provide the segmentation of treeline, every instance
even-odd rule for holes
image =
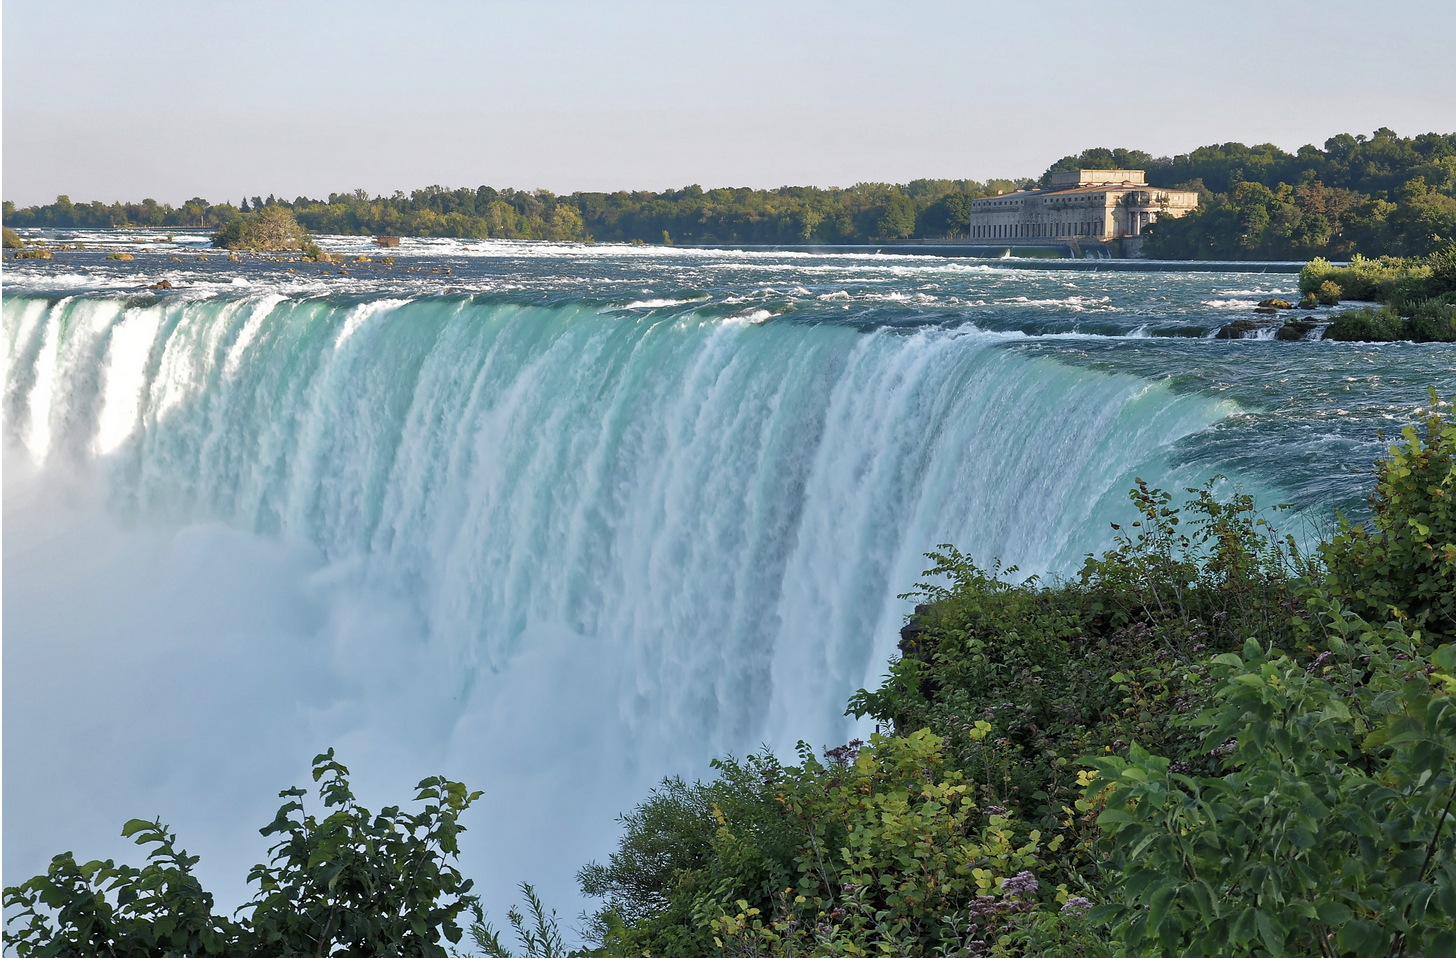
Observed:
[[[1323,151],[1307,145],[1291,155],[1270,144],[1251,147],[1236,143],[1203,147],[1182,156],[1158,159],[1137,151],[1093,150],[1060,160],[1049,171],[1083,168],[1145,168],[1154,186],[1196,190],[1201,195],[1199,208],[1184,218],[1159,220],[1152,228],[1143,252],[1150,257],[1172,259],[1349,259],[1353,254],[1423,256],[1456,239],[1456,134],[1428,134],[1405,138],[1383,127],[1369,137],[1344,134],[1326,140]]]
[[[75,204],[63,195],[54,204],[17,209],[7,201],[3,219],[11,227],[186,227],[216,229],[242,214],[278,205],[290,209],[303,227],[316,234],[429,236],[668,243],[852,243],[872,240],[965,235],[970,219],[971,199],[1028,185],[1031,180],[917,180],[907,184],[860,184],[850,188],[785,187],[775,190],[687,188],[663,192],[576,193],[563,197],[544,190],[448,189],[438,186],[390,196],[370,196],[364,191],[330,195],[327,199],[256,197],[237,204],[215,205],[197,197],[177,209],[148,199],[141,204]]]
[[[903,184],[863,183],[847,188],[785,187],[769,190],[738,188],[560,194],[488,187],[449,189],[439,186],[385,196],[359,192],[330,194],[328,199],[260,197],[220,205],[195,197],[177,208],[148,199],[139,204],[72,203],[65,195],[52,204],[21,209],[6,201],[3,220],[10,227],[142,227],[218,229],[241,213],[277,205],[288,207],[307,230],[319,234],[427,236],[710,244],[842,244],[915,238],[965,237],[973,199],[1036,184],[1032,179],[955,180],[922,179]],[[1201,147],[1185,155],[1159,158],[1138,150],[1097,148],[1059,160],[1045,173],[1082,168],[1143,168],[1154,186],[1197,190],[1201,205],[1191,215],[1154,224],[1144,250],[1150,256],[1175,259],[1348,258],[1353,255],[1424,255],[1456,237],[1456,133],[1402,137],[1384,127],[1370,136],[1342,134],[1289,154],[1272,145],[1223,144]]]

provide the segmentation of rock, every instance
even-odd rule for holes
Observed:
[[[131,261],[135,259],[134,254],[123,252],[111,253],[106,257],[108,260]]]
[[[48,249],[24,249],[20,250],[14,254],[14,259],[33,259],[48,260],[52,258],[52,252]]]
[[[228,258],[229,262],[241,262],[243,258],[235,252],[230,252]]]
[[[1317,328],[1319,324],[1304,320],[1292,320],[1285,323],[1276,333],[1276,339],[1284,341],[1295,341],[1304,339],[1310,332]]]
[[[1274,298],[1269,298],[1258,302],[1258,307],[1262,309],[1281,310],[1285,310],[1293,308],[1293,304],[1286,300]]]
[[[147,289],[158,290],[172,289],[173,285],[169,281],[165,280],[161,280],[156,283],[150,285]]]
[[[922,604],[916,606],[915,611],[900,631],[900,637],[899,648],[903,656],[912,658],[922,655],[926,651],[923,636],[929,629],[924,623],[923,615],[930,609],[928,605]]]
[[[1277,314],[1278,308],[1263,306],[1262,305],[1255,308],[1255,313],[1266,314]]]
[[[1246,334],[1265,327],[1268,323],[1249,320],[1237,320],[1220,328],[1215,338],[1220,339],[1237,339],[1244,338]]]
[[[1304,295],[1300,301],[1299,308],[1304,309],[1315,309],[1318,305],[1318,297],[1312,292]]]
[[[398,247],[400,243],[399,237],[395,236],[380,235],[373,240],[374,244],[381,247]]]

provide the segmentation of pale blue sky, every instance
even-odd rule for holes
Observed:
[[[1456,131],[1456,5],[1447,0],[1161,2],[698,2],[412,2],[233,0],[3,0],[3,197],[25,205],[66,193],[74,200],[310,195],[357,188],[387,192],[433,184],[577,190],[798,184],[847,185],[857,181],[1037,174],[1058,157],[1091,146],[1129,146],[1167,155],[1215,141],[1274,142],[1287,149],[1385,125],[1403,134]]]

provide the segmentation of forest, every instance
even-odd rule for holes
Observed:
[[[1095,148],[1057,160],[1042,176],[987,180],[921,179],[902,184],[862,183],[845,188],[791,187],[772,189],[686,187],[662,191],[579,192],[561,196],[545,190],[429,187],[385,196],[358,191],[331,194],[325,199],[252,196],[234,205],[193,198],[177,208],[148,198],[140,203],[74,203],[64,195],[51,204],[19,208],[7,200],[2,211],[5,225],[14,228],[221,228],[240,214],[280,204],[292,211],[302,226],[316,234],[430,236],[672,244],[846,244],[923,239],[964,239],[973,199],[1043,183],[1052,172],[1082,168],[1144,168],[1152,186],[1197,190],[1201,206],[1189,216],[1154,224],[1144,253],[1166,259],[1346,259],[1355,255],[1426,255],[1456,238],[1456,134],[1431,133],[1405,138],[1383,127],[1369,136],[1342,134],[1290,154],[1273,145],[1216,144],[1172,157],[1155,157],[1139,150]]]

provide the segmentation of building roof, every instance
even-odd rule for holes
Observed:
[[[972,204],[1001,199],[1017,197],[1025,198],[1047,196],[1068,196],[1098,194],[1116,191],[1125,192],[1155,192],[1167,194],[1192,193],[1196,191],[1172,189],[1152,186],[1147,184],[1117,183],[1104,183],[1076,187],[1027,190],[1019,190],[1014,192],[975,199]]]
[[[1049,174],[1049,181],[1053,188],[1063,188],[1074,186],[1127,183],[1141,185],[1146,183],[1145,171],[1117,169],[1108,170],[1098,169],[1082,169],[1074,171],[1062,171]]]

